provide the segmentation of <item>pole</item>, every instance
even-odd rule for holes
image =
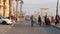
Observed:
[[[57,0],[57,4],[56,11],[56,15],[58,15],[58,10],[59,0]]]

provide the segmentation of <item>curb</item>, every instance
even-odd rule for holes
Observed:
[[[60,29],[59,27],[52,25],[50,25],[58,29]]]

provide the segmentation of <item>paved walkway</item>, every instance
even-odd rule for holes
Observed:
[[[60,34],[60,29],[54,28],[56,27],[48,26],[39,26],[35,24],[34,27],[30,27],[32,26],[28,23],[30,22],[26,23],[16,23],[10,30],[5,33],[6,34]]]
[[[11,27],[11,25],[4,25],[0,24],[0,34],[2,34],[9,30]]]
[[[51,25],[60,29],[60,23],[56,25],[54,24],[56,23],[51,23]]]

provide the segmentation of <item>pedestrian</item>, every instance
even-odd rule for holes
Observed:
[[[38,18],[38,22],[41,27],[41,16],[39,14]]]
[[[47,20],[46,25],[50,25],[50,21],[48,16]]]
[[[47,23],[47,16],[46,14],[44,18],[45,24],[46,26]]]
[[[52,15],[51,20],[51,22],[54,23],[54,17]]]
[[[56,22],[55,20],[55,25],[59,23],[59,15],[56,15],[55,18]]]
[[[34,20],[33,17],[34,19],[33,14],[30,19],[31,19],[31,24],[32,28],[34,24]]]

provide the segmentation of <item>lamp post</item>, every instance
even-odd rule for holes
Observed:
[[[57,0],[56,12],[55,21],[56,19],[55,25],[59,23],[59,19],[58,10],[59,0]]]
[[[56,15],[58,15],[58,10],[59,0],[57,0],[56,12]]]

